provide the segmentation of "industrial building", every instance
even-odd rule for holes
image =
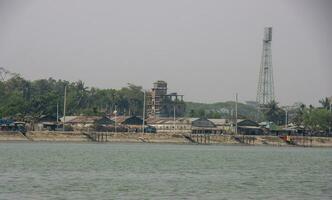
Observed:
[[[148,117],[152,118],[167,117],[180,117],[184,115],[185,111],[185,104],[183,100],[183,95],[180,95],[176,93],[171,93],[167,94],[167,84],[165,81],[159,80],[155,82],[154,81],[153,87],[147,94],[147,113]]]

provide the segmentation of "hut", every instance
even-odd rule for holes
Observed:
[[[1,119],[0,117],[0,131],[19,131],[25,133],[26,131],[26,126],[25,128],[26,123],[25,122],[21,122],[15,121],[11,119]]]
[[[238,132],[239,134],[248,135],[260,135],[264,134],[263,130],[259,125],[257,122],[251,120],[245,119],[239,119],[238,121],[237,119]]]
[[[13,129],[14,125],[14,121],[10,119],[0,119],[0,131],[9,131]]]
[[[121,124],[131,126],[140,125],[141,127],[143,123],[143,119],[139,117],[135,116],[130,116],[132,117],[128,117],[123,120]]]
[[[117,131],[122,132],[142,132],[143,119],[137,116],[115,116],[117,117],[113,117],[112,120],[115,121],[115,126],[116,124]],[[146,124],[146,123],[147,122],[143,123]]]
[[[96,131],[107,132],[114,132],[115,130],[115,121],[110,118],[106,116],[104,116],[100,118],[95,120],[94,123],[94,128]]]
[[[233,125],[231,119],[223,119],[225,118],[217,119],[210,119],[209,117],[209,120],[213,122],[217,127],[218,128],[224,131],[222,132],[224,133],[228,133],[232,132],[232,129]]]
[[[115,123],[115,121],[110,118],[106,116],[104,116],[100,118],[95,120],[94,123],[95,124],[101,126],[105,126],[114,125]]]
[[[149,124],[151,126],[155,127],[157,133],[168,133],[172,132],[183,133],[189,133],[191,130],[191,120],[187,118],[176,118],[174,121],[174,118],[148,118],[147,120],[147,124]]]
[[[213,122],[206,118],[200,118],[193,121],[192,122],[191,133],[194,134],[221,134],[222,132],[222,130],[216,126]]]
[[[72,119],[68,120],[66,116],[66,125],[70,125],[74,130],[82,130],[89,129],[89,128],[94,126],[96,120],[98,120],[102,118],[99,116],[78,116]]]
[[[41,131],[47,130],[50,131],[54,131],[57,127],[58,123],[57,122],[57,118],[55,116],[51,115],[42,115],[38,117],[35,122],[37,122],[34,125],[34,130]]]

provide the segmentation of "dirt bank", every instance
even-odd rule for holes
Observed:
[[[1,130],[0,135],[0,141],[28,141],[28,140],[22,133],[18,132],[12,132],[10,131],[6,132],[2,132]]]
[[[228,135],[196,135],[173,133],[157,133],[153,134],[145,133],[110,133],[64,132],[40,131],[35,131],[31,132],[27,132],[24,136],[21,132],[0,132],[0,141],[36,141],[59,142],[100,142],[115,143],[119,142],[126,143],[162,143],[185,144],[216,144],[239,145],[256,145],[279,146],[295,146],[318,147],[332,147],[332,138],[322,137],[312,137],[292,136],[291,138],[292,142],[286,142],[278,137],[276,136],[244,136],[240,135],[236,136]]]
[[[45,141],[52,142],[50,141],[63,142],[89,142],[90,140],[88,137],[80,132],[65,132],[41,131],[32,131],[26,133],[26,137],[31,141]]]

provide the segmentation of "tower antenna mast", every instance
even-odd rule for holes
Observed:
[[[272,66],[272,51],[271,47],[272,39],[272,27],[267,27],[264,29],[263,48],[262,52],[261,65],[259,75],[259,79],[258,83],[256,101],[259,107],[261,107],[275,100],[274,91],[273,69]]]

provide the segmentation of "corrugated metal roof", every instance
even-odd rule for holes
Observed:
[[[174,124],[174,118],[150,118],[146,120],[148,124],[156,124],[154,125],[161,124]],[[176,124],[189,124],[191,123],[190,118],[176,118],[175,121]]]
[[[213,122],[206,118],[202,118],[198,119],[194,121],[192,121],[192,126],[194,127],[209,128],[213,128],[217,126],[213,123]]]
[[[115,116],[117,117],[112,117],[111,120],[115,121],[117,123],[121,123],[125,121],[127,119],[131,117],[129,116]]]
[[[80,116],[66,116],[66,122],[67,122],[76,118]],[[63,122],[64,118],[65,117],[63,117],[59,118],[60,121]]]
[[[67,122],[67,116],[66,119],[66,123],[94,123],[94,121],[99,119],[103,117],[97,116],[79,116],[71,120],[68,120]]]

